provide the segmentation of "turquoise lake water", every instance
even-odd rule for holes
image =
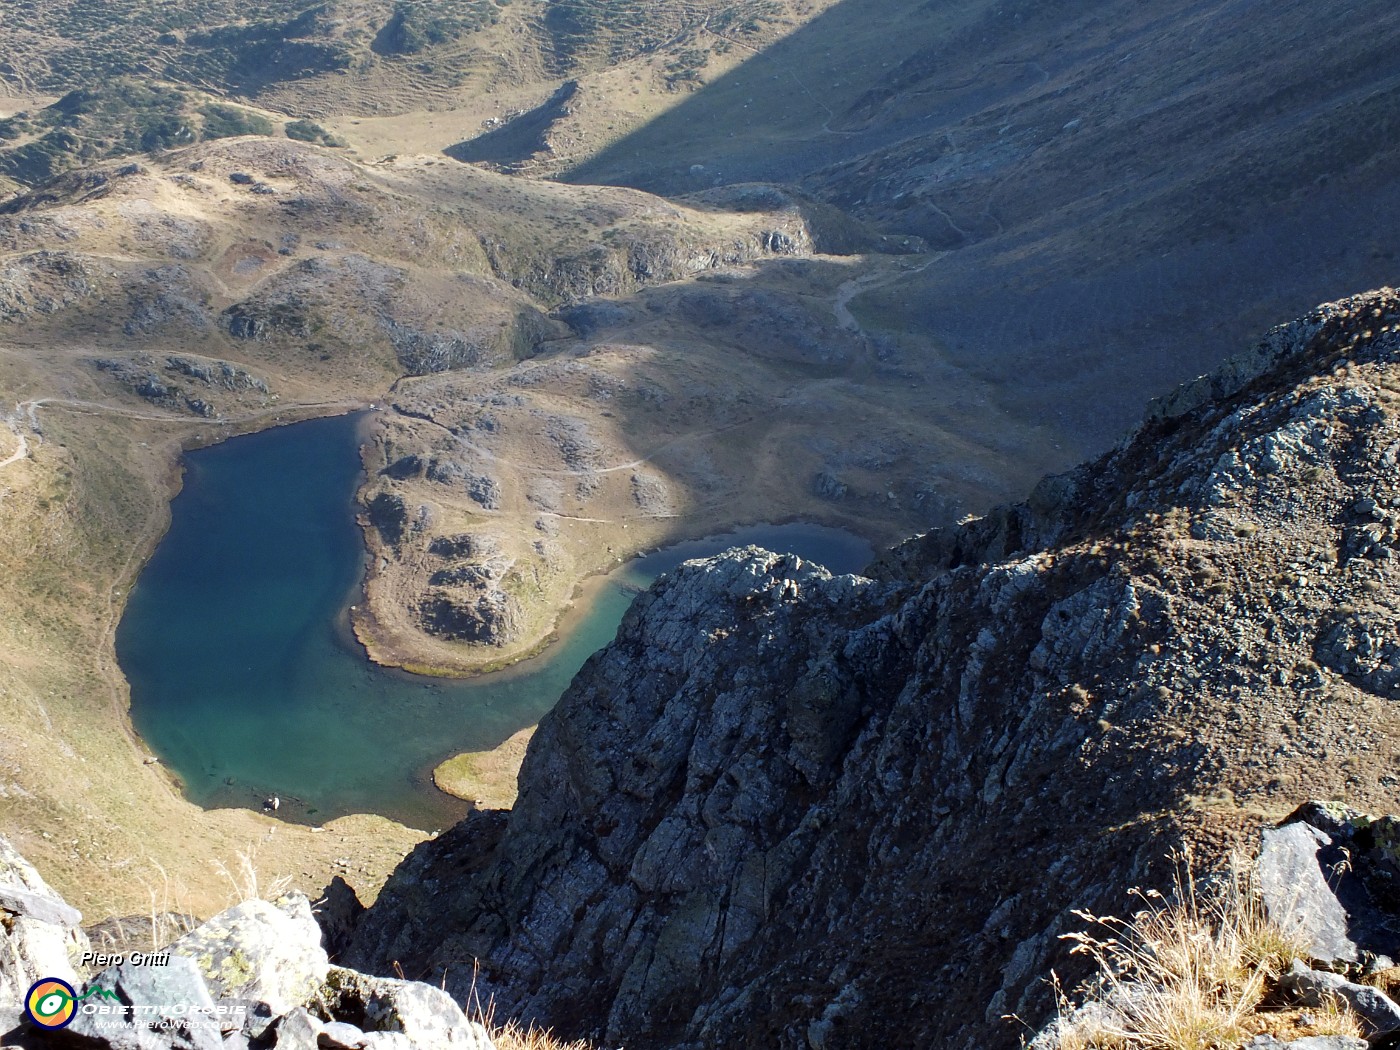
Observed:
[[[579,624],[540,656],[499,673],[463,680],[424,678],[372,665],[344,627],[347,607],[358,599],[366,554],[352,504],[359,477],[357,416],[342,416],[280,427],[187,454],[184,488],[172,503],[172,525],[136,582],[116,636],[118,658],[131,686],[133,723],[147,744],[184,783],[187,796],[202,807],[258,807],[269,794],[283,798],[280,817],[317,824],[354,812],[377,813],[429,831],[463,817],[468,805],[436,790],[430,778],[434,765],[458,752],[492,748],[548,712],[588,656],[609,642],[637,590],[682,561],[748,543],[796,553],[839,572],[858,572],[873,554],[868,543],[846,532],[809,525],[759,526],[675,546],[636,560],[609,576]]]

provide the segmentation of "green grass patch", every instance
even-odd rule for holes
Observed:
[[[287,137],[295,140],[324,145],[329,147],[342,148],[348,145],[345,141],[329,132],[320,125],[310,120],[302,119],[288,122],[283,129]]]
[[[210,104],[201,108],[200,112],[204,118],[203,129],[203,138],[212,139],[251,135],[267,136],[273,133],[273,123],[258,113],[227,104]]]
[[[167,85],[120,78],[98,88],[84,88],[70,92],[51,105],[37,112],[17,114],[0,124],[0,175],[24,186],[34,187],[73,169],[105,160],[168,150],[203,140],[243,135],[272,135],[276,129],[271,121],[250,109],[209,100],[207,96]],[[3,142],[28,138],[21,144],[4,149]]]

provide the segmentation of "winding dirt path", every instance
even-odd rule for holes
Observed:
[[[922,272],[944,255],[939,252],[934,258],[917,267],[907,268],[897,265],[893,269],[886,265],[842,283],[837,289],[833,304],[833,311],[838,323],[843,330],[858,334],[864,334],[862,327],[849,308],[849,303],[860,294],[886,285],[900,278]]]
[[[0,462],[0,470],[26,458],[29,454],[29,447],[27,437],[12,420],[8,420],[7,425],[18,441],[18,449],[7,458]]]

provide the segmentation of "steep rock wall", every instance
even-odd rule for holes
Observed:
[[[1169,401],[1115,450],[1073,474],[1045,481],[1027,503],[910,542],[877,564],[874,578],[835,577],[796,559],[751,549],[684,566],[635,602],[613,645],[590,660],[532,742],[511,814],[480,814],[414,851],[356,932],[352,966],[402,969],[465,996],[481,960],[474,993],[563,1030],[645,1047],[1016,1046],[1024,1026],[1041,1024],[1054,1006],[1044,977],[1076,972],[1058,935],[1077,926],[1070,908],[1123,909],[1129,886],[1162,884],[1169,851],[1188,843],[1208,862],[1307,796],[1339,794],[1383,806],[1400,756],[1396,575],[1400,430],[1400,301],[1389,289],[1327,306],[1281,330],[1212,380]]]

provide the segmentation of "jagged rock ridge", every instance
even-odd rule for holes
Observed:
[[[1374,689],[1395,669],[1396,401],[1399,300],[1389,289],[1327,306],[1283,329],[1195,392],[1179,395],[1100,461],[1042,484],[1028,503],[907,543],[867,578],[833,578],[810,564],[751,549],[684,566],[636,602],[612,646],[592,659],[534,737],[511,814],[479,814],[412,854],[358,930],[351,956],[357,966],[447,975],[447,988],[464,993],[473,956],[484,962],[476,992],[568,1032],[594,1032],[633,1048],[712,1045],[1013,1047],[1022,1031],[1003,1014],[1041,1023],[1052,1003],[1041,978],[1067,961],[1057,935],[1073,925],[1070,907],[1121,908],[1127,887],[1161,879],[1164,853],[1188,839],[1208,858],[1269,815],[1320,791],[1380,802],[1394,783],[1396,715]]]

